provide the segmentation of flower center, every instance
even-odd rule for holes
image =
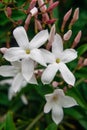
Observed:
[[[60,59],[58,57],[56,60],[56,63],[60,63]]]
[[[56,93],[53,97],[53,101],[57,101],[58,99],[58,95]]]
[[[30,54],[30,50],[28,48],[26,51],[26,54]]]

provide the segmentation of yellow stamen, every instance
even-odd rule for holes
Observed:
[[[56,60],[56,63],[59,63],[60,61],[60,59],[58,57]]]
[[[26,54],[30,54],[30,50],[28,48],[26,51]]]

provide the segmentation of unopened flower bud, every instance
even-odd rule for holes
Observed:
[[[54,82],[53,80],[52,85],[55,89],[57,87],[59,83],[55,81]]]
[[[38,12],[38,10],[35,6],[34,8],[30,10],[30,14],[33,16],[35,16]]]
[[[70,18],[72,11],[72,7],[64,16],[63,20],[66,21],[68,21],[69,17]]]
[[[29,7],[27,11],[28,14],[32,8],[33,9],[35,7],[36,3],[37,0],[32,0],[30,3]]]
[[[48,8],[46,11],[49,12],[51,11],[58,6],[59,2],[59,1],[52,3]]]
[[[68,40],[69,40],[72,34],[72,30],[67,30],[69,31],[65,33],[63,37],[63,39],[67,41]]]
[[[5,54],[8,49],[4,47],[2,48],[0,48],[1,53]]]
[[[27,32],[30,22],[31,18],[32,17],[30,13],[27,17],[26,21],[25,19],[25,23],[24,27]]]
[[[41,12],[46,12],[47,7],[46,6],[43,0],[38,0],[38,2]]]
[[[42,30],[42,26],[39,20],[35,19],[35,23],[36,27],[38,30]]]
[[[57,19],[48,19],[50,20],[46,21],[47,24],[54,24]]]
[[[72,12],[72,8],[64,15],[63,22],[61,28],[62,33],[63,32],[65,27],[66,23],[70,17]]]
[[[45,14],[42,14],[42,22],[45,23],[48,21],[49,21],[49,15],[47,13],[43,13]]]
[[[21,98],[22,102],[26,105],[28,104],[28,101],[26,97],[24,96],[26,95],[22,95]]]
[[[87,58],[86,58],[83,63],[84,66],[87,66]]]
[[[72,48],[75,48],[80,41],[82,33],[80,30],[74,40],[73,45],[72,43]]]
[[[11,17],[12,13],[12,9],[9,7],[6,8],[7,14],[8,15],[6,16]]]

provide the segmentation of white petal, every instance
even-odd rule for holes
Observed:
[[[13,97],[14,96],[17,94],[12,90],[12,87],[10,87],[8,91],[8,98],[10,101]]]
[[[21,68],[21,61],[15,61],[10,63],[12,64],[12,65],[17,68]]]
[[[44,113],[46,113],[50,112],[50,111],[52,108],[52,104],[47,102],[44,107]]]
[[[62,52],[62,54],[61,58],[62,62],[67,63],[75,59],[76,57],[77,59],[77,52],[73,49],[66,49],[66,50]]]
[[[25,30],[21,25],[19,28],[18,26],[15,30],[14,28],[13,34],[19,46],[25,49],[28,47],[29,43],[29,41]]]
[[[11,90],[16,93],[16,92],[20,91],[20,90],[22,87],[23,80],[24,80],[22,75],[20,74],[22,73],[18,73],[15,77],[12,83]]]
[[[41,46],[47,41],[48,37],[49,37],[48,32],[47,30],[43,30],[41,31],[33,38],[29,44],[29,45],[31,49],[35,48],[39,48]]]
[[[41,51],[38,49],[35,49],[31,50],[30,58],[37,62],[38,63],[44,66],[46,66],[46,64],[43,56],[42,55]]]
[[[13,78],[9,79],[7,79],[0,81],[0,85],[8,84],[11,85],[13,80]]]
[[[63,110],[60,106],[54,105],[52,109],[52,118],[55,123],[58,124],[62,121],[63,117]]]
[[[77,103],[74,98],[73,98],[69,96],[63,96],[59,99],[62,106],[62,107],[66,108],[71,107],[77,105]]]
[[[41,79],[44,85],[45,84],[49,84],[54,78],[56,74],[56,72],[57,72],[59,67],[58,66],[56,63],[55,63],[48,65],[48,66],[43,73]]]
[[[36,78],[34,74],[28,82],[32,84],[38,84]]]
[[[26,57],[26,55],[25,51],[18,47],[14,47],[9,49],[8,49],[5,54],[4,57],[6,60],[13,62],[13,61],[17,61],[18,60]]]
[[[52,44],[52,52],[56,55],[54,56],[58,56],[63,50],[63,42],[60,36],[61,35],[56,34],[54,38],[54,42]]]
[[[61,62],[59,65],[59,69],[64,80],[70,85],[74,86],[75,80],[75,78],[73,74],[67,67],[64,63]]]
[[[28,103],[28,101],[25,95],[21,95],[21,99],[24,104],[27,105]]]
[[[26,58],[28,59],[23,59],[22,62],[22,73],[26,81],[29,81],[33,75],[34,71],[34,64],[33,60]]]
[[[49,51],[44,49],[40,49],[46,63],[53,63],[55,60],[55,56]]]
[[[14,68],[15,69],[13,66],[5,65],[4,65],[0,67],[0,75],[5,77],[9,76],[8,77],[14,76],[15,74]]]

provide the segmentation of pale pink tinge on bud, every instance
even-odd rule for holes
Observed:
[[[69,40],[72,34],[72,30],[67,30],[69,31],[65,33],[63,37],[63,38],[65,41]]]
[[[5,54],[8,49],[4,47],[2,48],[0,48],[1,53]]]
[[[84,58],[82,57],[80,57],[78,62],[78,66],[79,68],[83,67]]]
[[[55,23],[57,19],[49,19],[49,20],[45,22],[48,24],[54,24]]]
[[[74,40],[73,45],[72,43],[72,48],[75,48],[80,41],[82,34],[82,32],[80,30]]]
[[[12,9],[9,7],[6,8],[7,14],[8,15],[6,16],[11,17],[12,13]]]
[[[72,7],[64,16],[63,20],[66,21],[68,21],[69,17],[70,18],[72,11]]]
[[[54,24],[51,29],[48,41],[48,45],[47,43],[46,48],[47,50],[51,50],[50,49],[54,40],[55,32],[56,32],[55,25],[56,24]]]
[[[32,0],[30,3],[29,7],[27,11],[28,14],[32,8],[33,9],[36,5],[36,1],[38,0]]]
[[[49,12],[51,11],[58,6],[59,2],[59,1],[52,3],[47,9],[46,11]]]
[[[42,12],[46,12],[47,7],[46,6],[43,0],[38,0],[38,4],[41,11]]]
[[[38,10],[35,6],[34,8],[30,10],[30,14],[33,16],[35,16],[38,12]]]
[[[36,28],[40,31],[43,29],[40,21],[36,19],[35,20],[35,24]]]
[[[78,20],[79,16],[79,8],[76,8],[74,12],[73,17],[70,23],[69,28],[71,28],[74,23]]]
[[[73,18],[75,22],[76,21],[77,21],[79,17],[79,8],[76,8],[74,12]]]
[[[58,87],[59,83],[57,81],[53,81],[52,84],[52,85],[54,88]]]
[[[65,27],[66,23],[70,17],[72,12],[72,8],[64,15],[63,22],[61,28],[62,33],[63,32]]]
[[[27,17],[26,21],[25,19],[25,23],[24,27],[27,32],[30,22],[31,19],[32,17],[30,13]]]
[[[47,13],[43,13],[45,14],[42,14],[42,22],[45,23],[48,21],[49,21],[49,15]]]
[[[83,63],[84,66],[87,66],[87,58],[86,58]]]

